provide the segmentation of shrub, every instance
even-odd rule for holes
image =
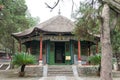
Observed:
[[[21,66],[21,70],[19,76],[22,76],[23,77],[25,72],[24,71],[26,65],[30,64],[34,64],[36,62],[36,58],[32,55],[24,52],[19,52],[21,53],[17,53],[13,55],[12,60],[13,65],[16,65]],[[21,75],[21,73],[22,73],[22,74]]]
[[[99,65],[101,62],[101,54],[98,54],[88,57],[88,61],[92,64],[95,65]]]

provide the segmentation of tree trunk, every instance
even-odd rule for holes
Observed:
[[[21,72],[24,72],[25,67],[24,63],[21,67]]]
[[[98,69],[97,76],[100,76],[101,68],[101,64],[100,62]]]
[[[102,52],[101,67],[101,80],[112,80],[112,50],[110,38],[110,24],[109,26],[110,20],[110,9],[108,5],[109,4],[104,4],[104,6],[102,12],[102,16],[103,22],[101,28],[101,47],[102,51],[100,52]]]
[[[24,70],[26,65],[23,64],[21,67],[21,71],[19,72],[19,76],[22,77],[24,77],[25,73]]]

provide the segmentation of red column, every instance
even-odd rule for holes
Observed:
[[[80,40],[78,40],[78,61],[82,60],[81,59],[81,47]]]
[[[88,46],[88,58],[90,55],[90,51]]]
[[[19,47],[18,51],[21,52],[21,41],[19,41],[19,46],[18,49]]]
[[[40,37],[40,54],[39,59],[42,60],[42,37]]]
[[[29,53],[30,55],[32,52],[32,38],[30,36],[30,39],[31,43],[30,41]]]
[[[26,53],[28,53],[28,48],[26,46]]]
[[[98,41],[96,44],[96,53],[98,53]]]
[[[91,54],[91,50],[89,45],[88,50],[88,56],[92,55]]]

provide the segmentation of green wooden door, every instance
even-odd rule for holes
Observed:
[[[55,42],[55,63],[65,63],[65,43],[63,42]]]

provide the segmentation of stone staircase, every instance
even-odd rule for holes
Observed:
[[[49,65],[48,68],[47,76],[74,76],[73,73],[72,66],[70,65]]]
[[[0,70],[8,70],[10,68],[10,64],[0,64]]]

